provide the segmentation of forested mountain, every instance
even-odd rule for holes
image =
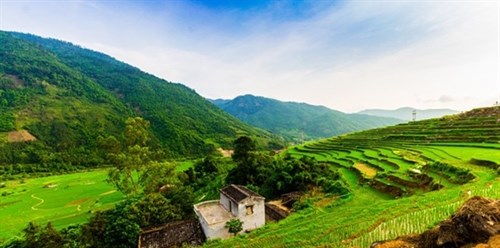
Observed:
[[[417,109],[409,107],[399,108],[394,110],[374,109],[369,109],[358,112],[358,114],[362,114],[376,116],[384,117],[395,118],[408,121],[413,119],[413,115],[412,114],[415,109],[416,113],[416,120],[422,120],[442,117],[442,116],[454,114],[458,113],[458,111],[449,109]]]
[[[229,146],[238,134],[245,134],[266,140],[269,134],[245,124],[216,107],[192,90],[180,84],[171,83],[144,72],[134,67],[116,60],[109,56],[65,42],[20,33],[0,32],[0,164],[44,164],[55,163],[85,165],[102,163],[103,152],[100,148],[99,137],[115,136],[120,141],[126,118],[139,115],[151,123],[152,145],[163,148],[167,156],[185,156],[202,155],[214,150],[216,146]],[[16,134],[27,134],[37,139],[31,142],[16,142],[24,139],[16,139]]]
[[[312,139],[332,136],[355,131],[390,125],[403,122],[397,119],[355,114],[348,114],[321,106],[315,106],[304,103],[288,102],[284,102],[272,99],[250,95],[244,95],[231,100],[210,100],[216,105],[227,112],[243,121],[250,124],[284,136],[291,140],[299,141],[303,139]]]

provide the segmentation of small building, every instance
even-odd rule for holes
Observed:
[[[231,235],[225,227],[226,222],[232,219],[238,219],[243,222],[243,231],[247,231],[255,229],[264,225],[265,223],[265,198],[243,186],[231,184],[220,190],[220,200],[208,201],[194,205],[194,210],[199,219],[203,231],[207,239],[222,238],[229,238]]]

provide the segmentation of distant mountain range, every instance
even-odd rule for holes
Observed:
[[[399,108],[394,110],[374,109],[369,109],[358,112],[357,114],[362,114],[376,116],[394,118],[409,121],[413,119],[413,111],[416,110],[416,120],[422,120],[442,117],[442,116],[454,114],[459,113],[459,111],[448,109],[426,109],[422,110],[409,107]]]
[[[316,106],[304,103],[290,102],[284,102],[273,99],[250,95],[242,95],[231,100],[219,99],[210,101],[225,111],[243,121],[251,125],[262,128],[283,136],[289,140],[294,141],[300,141],[303,139],[314,139],[334,136],[351,132],[384,126],[393,125],[404,121],[393,118],[379,117],[360,114],[348,114],[321,106]]]

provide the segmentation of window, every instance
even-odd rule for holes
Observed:
[[[253,205],[249,205],[251,206],[246,206],[246,215],[252,215],[253,213]]]

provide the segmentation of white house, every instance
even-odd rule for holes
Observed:
[[[208,201],[194,205],[194,210],[199,219],[203,231],[207,239],[222,238],[230,237],[231,235],[225,227],[226,222],[232,219],[240,219],[243,223],[243,231],[248,231],[263,226],[265,223],[265,205],[264,200],[265,198],[250,190],[243,186],[231,184],[220,190],[220,200]]]

